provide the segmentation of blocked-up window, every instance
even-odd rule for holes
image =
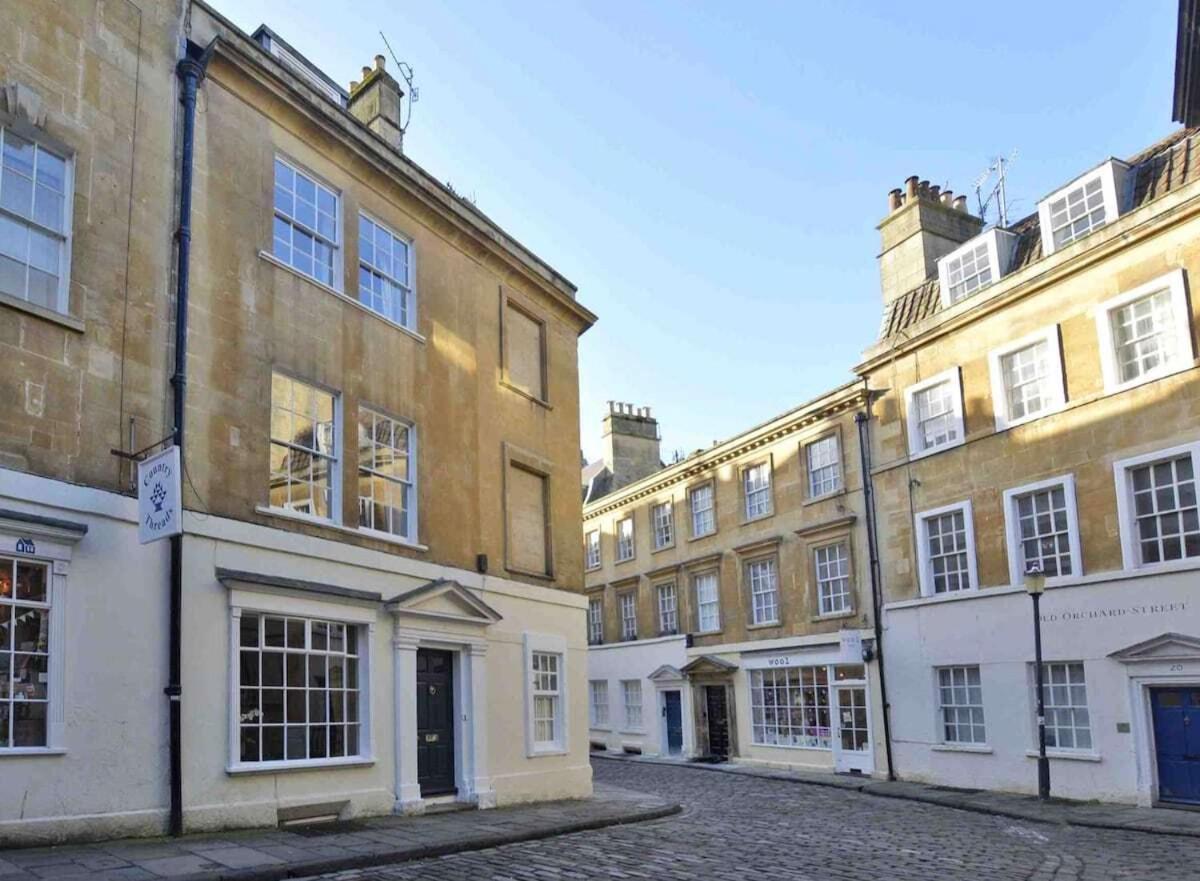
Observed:
[[[549,574],[550,564],[547,512],[547,477],[516,462],[510,462],[508,474],[508,490],[509,562],[511,568],[534,574]]]
[[[546,401],[545,324],[540,320],[510,300],[506,301],[504,321],[504,374],[507,383],[539,400]]]

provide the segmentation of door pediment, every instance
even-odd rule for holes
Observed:
[[[398,596],[387,603],[385,608],[399,619],[408,618],[440,620],[485,627],[502,619],[500,613],[459,583],[448,579],[439,579],[420,586]]]
[[[1172,632],[1168,632],[1111,653],[1109,657],[1125,663],[1145,662],[1171,660],[1191,660],[1200,659],[1200,637]]]
[[[663,664],[646,677],[650,680],[657,683],[671,683],[682,682],[683,678],[683,674],[681,670],[669,664]]]
[[[737,665],[712,655],[701,655],[681,668],[681,672],[690,678],[700,675],[729,675],[738,669]]]

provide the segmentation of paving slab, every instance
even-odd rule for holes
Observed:
[[[123,840],[71,846],[0,850],[0,881],[40,881],[44,878],[85,878],[91,881],[147,881],[152,878],[179,881],[273,881],[384,864],[391,864],[542,839],[568,833],[653,820],[680,812],[679,805],[658,797],[600,785],[592,798],[476,811],[440,812],[424,816],[371,818],[357,822],[352,831],[341,827],[324,834],[312,829],[296,831],[272,829],[186,836],[177,839]]]

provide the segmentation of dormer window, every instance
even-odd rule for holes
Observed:
[[[1115,221],[1120,214],[1131,166],[1117,160],[1110,159],[1098,168],[1082,176],[1040,202],[1038,208],[1044,254],[1048,255],[1104,225]]]
[[[943,302],[946,307],[960,301],[998,280],[1007,272],[1017,239],[1015,235],[1003,229],[993,228],[967,242],[954,251],[939,259],[938,264],[939,279]]]

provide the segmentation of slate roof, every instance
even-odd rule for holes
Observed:
[[[1145,205],[1157,198],[1200,178],[1200,128],[1179,130],[1125,161],[1135,169],[1132,200],[1126,211],[1132,211]],[[935,277],[906,292],[885,306],[879,335],[881,339],[887,339],[941,310],[939,283]],[[1042,243],[1038,216],[1036,212],[1011,226],[1009,230],[1018,236],[1016,251],[1009,269],[1010,274],[1031,265],[1042,258]]]

